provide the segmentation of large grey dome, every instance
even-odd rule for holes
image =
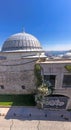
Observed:
[[[15,34],[9,37],[4,43],[2,49],[2,51],[18,51],[16,50],[20,51],[18,50],[29,51],[42,51],[42,48],[39,41],[33,36],[31,34],[25,33],[18,33],[16,34]]]

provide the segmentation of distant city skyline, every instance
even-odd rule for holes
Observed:
[[[11,35],[16,33],[21,32],[23,27],[25,28],[25,32],[29,33],[35,36],[40,42],[42,46],[45,50],[70,50],[71,48],[71,0],[35,0],[5,0],[1,0],[0,3],[0,47],[1,47],[4,41]]]

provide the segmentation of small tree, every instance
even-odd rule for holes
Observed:
[[[39,108],[43,108],[43,100],[44,96],[50,95],[52,92],[51,87],[50,89],[51,84],[48,83],[50,82],[45,82],[44,79],[44,73],[43,68],[39,65],[41,64],[36,64],[35,63],[34,72],[36,79],[36,85],[37,89],[35,97],[35,102],[36,100],[37,105]],[[42,76],[41,74],[42,72]]]
[[[43,108],[43,100],[44,96],[49,95],[49,93],[48,88],[46,84],[43,84],[37,88],[37,93],[35,97],[35,101],[36,101],[38,109],[39,108]]]
[[[36,80],[36,87],[40,86],[42,83],[42,82],[41,69],[41,68],[40,64],[35,64],[34,68],[34,72]]]

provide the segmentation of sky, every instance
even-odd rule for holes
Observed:
[[[27,33],[29,33],[35,36],[41,43],[41,44],[45,50],[67,50],[71,49],[71,0],[0,0],[0,47],[1,47],[3,43],[10,35],[20,32],[22,32],[22,29],[24,26],[26,34]]]

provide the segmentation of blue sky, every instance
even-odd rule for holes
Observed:
[[[17,33],[22,31],[22,27],[24,27],[27,33],[30,33],[37,37],[41,43],[44,48],[44,49],[49,50],[66,50],[71,49],[71,0],[0,0],[0,46],[3,44],[4,40],[12,34]]]

